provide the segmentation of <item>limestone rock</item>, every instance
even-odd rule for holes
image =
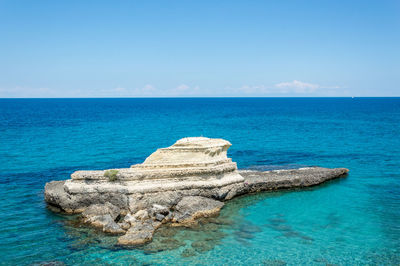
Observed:
[[[118,238],[118,244],[125,245],[140,245],[151,241],[155,230],[162,224],[158,222],[154,223],[148,220],[149,221],[142,222],[138,222],[132,225],[132,226],[125,235],[122,236]]]
[[[67,212],[76,213],[82,212],[91,205],[109,202],[126,212],[136,212],[141,209],[145,209],[151,204],[158,204],[168,207],[175,205],[181,198],[182,191],[191,191],[195,194],[222,198],[227,192],[227,188],[235,184],[243,183],[244,178],[238,173],[237,166],[227,155],[227,150],[231,145],[228,141],[221,139],[212,139],[201,137],[179,139],[174,145],[167,148],[159,149],[148,157],[142,164],[133,165],[131,168],[111,169],[117,172],[115,180],[111,182],[106,175],[106,171],[78,171],[73,173],[70,180],[50,182],[45,186],[45,198],[48,203]]]
[[[127,230],[131,227],[131,224],[125,221],[122,221],[118,222],[118,224],[120,227],[121,228],[126,231]]]
[[[64,181],[55,181],[47,183],[45,187],[45,199],[51,209],[63,211],[69,213],[82,213],[83,221],[97,227],[101,228],[104,232],[117,234],[126,233],[118,239],[118,243],[124,245],[138,245],[151,241],[155,230],[163,223],[171,222],[173,226],[191,226],[196,224],[196,219],[203,217],[217,216],[224,204],[223,202],[239,195],[264,191],[287,189],[313,186],[335,178],[345,176],[349,171],[344,168],[330,169],[317,167],[303,168],[294,170],[256,171],[244,170],[238,171],[236,163],[227,157],[227,151],[231,144],[227,140],[196,137],[180,139],[170,147],[158,149],[141,164],[133,165],[129,168],[113,169],[113,179],[106,174],[106,170],[92,171],[76,171],[71,175],[71,179]],[[208,249],[204,243],[197,243],[192,247],[200,252]]]
[[[102,228],[104,232],[115,234],[120,234],[126,231],[118,225],[115,221],[120,214],[120,209],[110,203],[105,204],[94,204],[85,209],[85,210],[82,214],[83,221],[92,225],[96,227]]]
[[[111,220],[115,220],[120,213],[121,209],[116,206],[108,202],[104,204],[94,204],[85,209],[85,210],[82,214],[82,218],[86,218],[94,216],[100,216],[108,214],[113,219]]]
[[[174,215],[173,222],[178,223],[182,225],[190,225],[194,223],[196,218],[205,217],[209,217],[217,215],[225,203],[208,198],[196,196],[189,196],[183,198],[175,207],[175,211]]]
[[[50,206],[58,208],[65,212],[70,213],[80,213],[90,206],[94,204],[104,204],[108,202],[122,209],[128,209],[128,199],[126,194],[122,193],[100,193],[96,192],[90,193],[87,189],[85,183],[80,184],[82,190],[78,193],[72,193],[68,189],[67,183],[72,181],[69,180],[65,181],[53,181],[45,184],[45,200]]]
[[[139,168],[151,169],[160,168],[168,169],[173,168],[181,168],[197,166],[202,167],[209,165],[211,166],[215,166],[226,163],[230,163],[232,161],[227,158],[227,151],[231,144],[230,142],[222,139],[213,139],[202,137],[192,137],[188,138],[184,138],[179,140],[173,145],[171,147],[159,149],[148,157],[143,164],[131,166],[134,168],[138,167]],[[236,169],[236,163],[231,164],[232,167],[234,165],[233,170]]]
[[[89,216],[83,219],[86,223],[90,223],[91,225],[102,229],[104,232],[116,234],[124,233],[126,231],[120,227],[113,219],[110,214],[105,214],[103,215]]]
[[[153,204],[152,209],[151,207],[151,212],[154,217],[162,215],[164,217],[169,214],[169,210],[168,207],[157,204]]]
[[[179,139],[174,145],[167,148],[159,149],[148,157],[143,163],[131,166],[131,168],[115,169],[110,169],[118,172],[116,181],[110,182],[106,176],[106,171],[78,171],[73,173],[70,180],[65,183],[66,189],[71,193],[113,193],[128,194],[172,191],[197,188],[203,189],[207,189],[226,186],[231,184],[243,182],[243,177],[238,173],[236,163],[227,157],[227,150],[231,145],[228,141],[220,139],[212,139],[201,137]]]
[[[138,213],[137,211],[133,217],[137,220],[138,220],[142,221],[145,220],[149,218],[149,215],[147,210],[139,210]]]
[[[103,231],[107,233],[116,234],[121,234],[125,233],[126,229],[125,230],[118,224],[113,220],[112,220],[110,216],[108,215],[106,215],[106,217],[108,216],[107,221],[104,225],[103,227]]]
[[[349,170],[345,168],[337,168],[333,169],[318,167],[308,167],[289,170],[277,170],[261,172],[260,171],[244,170],[240,171],[240,174],[245,178],[245,182],[239,186],[235,186],[230,195],[225,198],[228,199],[239,195],[264,191],[288,189],[307,187],[314,186],[333,179],[346,176],[348,174]]]
[[[160,222],[164,220],[166,216],[162,214],[158,213],[155,215],[155,220],[160,221]]]
[[[76,203],[69,195],[65,190],[65,186],[64,186],[66,181],[51,181],[51,182],[45,184],[45,200],[50,206],[61,209],[61,210],[66,212],[69,213],[79,212],[83,211],[83,209],[81,205]]]

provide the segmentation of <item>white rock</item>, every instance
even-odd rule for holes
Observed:
[[[137,220],[135,217],[128,213],[124,218],[124,221],[128,223],[132,224],[138,221]]]
[[[159,149],[149,156],[142,164],[132,165],[131,168],[113,169],[118,171],[118,180],[111,182],[104,175],[106,171],[78,171],[70,175],[72,179],[65,182],[65,187],[68,192],[77,194],[82,193],[111,193],[126,194],[170,191],[194,189],[207,189],[218,188],[237,183],[243,182],[243,177],[238,173],[236,163],[227,157],[227,151],[231,144],[230,142],[222,139],[213,139],[202,137],[192,137],[179,140],[173,145],[169,147]]]
[[[144,220],[149,218],[149,216],[147,210],[139,210],[139,211],[135,213],[133,217],[135,218],[133,219],[140,220]]]

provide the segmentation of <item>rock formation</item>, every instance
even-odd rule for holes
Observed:
[[[196,223],[197,218],[217,215],[224,204],[223,202],[236,196],[254,192],[312,186],[347,174],[348,170],[344,168],[330,169],[317,167],[305,168],[294,170],[280,170],[263,172],[246,170],[238,171],[236,164],[227,155],[227,150],[231,145],[228,141],[221,139],[212,139],[201,137],[181,139],[168,148],[162,148],[153,153],[141,164],[133,165],[129,168],[117,169],[112,169],[105,171],[78,171],[73,173],[70,180],[48,182],[45,187],[45,199],[52,210],[58,210],[68,213],[82,213],[82,221],[99,228],[108,233],[123,234],[118,241],[121,245],[137,245],[151,241],[154,231],[164,223],[169,223],[175,226],[190,226]]]

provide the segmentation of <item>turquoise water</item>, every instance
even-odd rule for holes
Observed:
[[[350,265],[376,264],[400,265],[400,98],[202,98],[196,99],[0,99],[0,240],[0,264],[9,265],[34,264],[55,261],[67,264],[131,264],[135,265],[162,264],[181,264],[293,265],[304,264],[325,265],[329,264]],[[135,163],[140,163],[157,148],[172,145],[179,137],[201,136],[226,138],[233,144],[228,154],[241,168],[254,167],[268,169],[294,167],[300,165],[318,165],[328,167],[345,167],[351,170],[349,177],[307,190],[260,194],[238,198],[226,204],[219,219],[192,229],[169,231],[157,233],[153,244],[139,249],[123,249],[114,245],[115,238],[74,223],[74,217],[55,214],[47,210],[43,198],[43,187],[47,181],[67,179],[73,170],[126,167]]]

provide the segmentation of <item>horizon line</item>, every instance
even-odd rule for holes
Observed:
[[[181,99],[191,99],[200,98],[198,99],[205,98],[400,98],[400,94],[399,96],[151,96],[143,97],[139,96],[133,97],[0,97],[0,99]]]

